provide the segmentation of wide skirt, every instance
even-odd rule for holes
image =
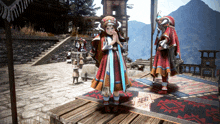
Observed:
[[[108,54],[104,54],[102,60],[101,60],[99,68],[96,75],[96,78],[92,80],[92,82],[91,87],[97,90],[102,91],[102,94],[106,94],[111,95],[110,92],[110,77],[109,68],[110,70],[109,59]],[[122,85],[121,79],[120,64],[119,60],[118,53],[117,51],[113,51],[114,63],[114,75],[115,79],[114,84],[114,91],[121,91],[123,90]],[[126,70],[126,64],[123,57],[124,70],[125,74],[125,81],[126,89],[130,87],[132,85],[129,79],[128,78]]]
[[[171,77],[172,76],[173,76],[177,74],[177,72],[173,65],[172,64],[171,62],[170,64],[169,57],[169,53],[168,55],[169,51],[167,50],[158,50],[156,53],[154,60],[153,66],[151,72],[151,74],[153,77],[157,77],[159,73],[161,76],[165,76],[164,77],[168,75],[169,72]]]

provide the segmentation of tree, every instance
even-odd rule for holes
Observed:
[[[90,22],[89,24],[88,21],[84,18],[90,16],[95,16],[96,14],[96,10],[100,9],[100,7],[95,7],[96,4],[93,4],[94,0],[69,0],[70,10],[68,14],[71,16],[72,16],[73,20],[72,19],[73,24],[75,27],[79,27],[79,33],[81,33],[86,30],[92,26]]]
[[[96,14],[96,10],[100,9],[100,7],[95,7],[96,4],[93,4],[94,0],[71,0],[69,1],[70,5],[70,12],[69,14],[76,16],[95,16]]]

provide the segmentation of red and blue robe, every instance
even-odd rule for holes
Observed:
[[[91,87],[97,90],[102,91],[102,94],[106,94],[111,95],[110,90],[110,76],[109,72],[110,68],[109,61],[109,56],[108,51],[103,51],[102,49],[106,40],[107,37],[110,37],[105,34],[100,34],[93,39],[92,43],[93,49],[92,48],[91,52],[96,55],[93,57],[95,58],[98,64],[99,68],[97,72],[96,76],[92,81]],[[117,50],[113,50],[114,68],[114,75],[115,79],[114,84],[114,91],[121,91],[123,90],[122,85],[122,79],[120,69],[119,53]],[[123,57],[123,63],[125,74],[125,82],[126,88],[129,88],[131,85],[131,83],[127,75],[127,69],[126,64]],[[120,38],[119,38],[122,43],[124,40]],[[117,43],[116,42],[113,46],[117,45]]]
[[[169,61],[169,53],[168,49],[160,50],[158,49],[154,58],[154,60],[153,67],[151,71],[151,75],[154,77],[157,77],[158,75],[159,74],[164,77],[167,77],[168,73],[170,73],[170,76],[173,76],[177,74],[177,70],[175,69],[173,64]],[[160,41],[165,39],[166,37],[168,40],[167,45],[170,47],[176,47],[175,54],[180,56],[180,50],[178,37],[176,32],[174,28],[175,27],[167,27],[167,29],[166,30],[158,40],[157,38],[154,45],[157,45]],[[159,47],[161,47],[160,45]]]

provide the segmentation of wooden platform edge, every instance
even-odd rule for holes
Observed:
[[[197,124],[197,123],[190,121],[174,117],[167,115],[154,112],[145,111],[143,110],[128,106],[129,107],[132,109],[130,111],[134,113],[136,113],[142,115],[148,116],[154,118],[155,118],[166,121],[174,123],[187,124]],[[155,116],[156,115],[158,116]]]
[[[77,99],[81,99],[86,100],[91,102],[100,103],[102,104],[103,102],[103,100],[98,99],[90,97],[84,96],[78,96],[74,98]]]
[[[155,118],[166,121],[174,123],[187,124],[197,124],[197,123],[190,121],[174,117],[167,115],[154,112],[145,111],[140,109],[135,108],[130,106],[127,106],[127,107],[131,108],[130,111],[131,112],[142,115],[148,116],[154,118]],[[92,102],[101,103],[101,105],[103,101],[95,98],[84,96],[79,96],[75,98],[78,99],[82,99],[87,100]],[[122,104],[120,105],[126,106]],[[156,115],[158,116],[155,116]]]
[[[47,113],[49,116],[54,118],[55,119],[59,120],[60,119],[58,115],[57,117],[57,114],[52,111],[63,106],[65,106],[72,102],[76,101],[74,100],[70,102],[64,104],[51,109],[47,111]],[[81,100],[83,100],[82,98]]]

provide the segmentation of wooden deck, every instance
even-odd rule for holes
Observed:
[[[117,113],[105,113],[104,111],[104,107],[101,103],[97,102],[92,102],[94,101],[78,98],[77,99],[73,101],[53,109],[49,111],[50,117],[50,124],[64,124],[68,123],[73,124],[71,123],[84,124],[104,124],[102,123],[111,124],[145,124],[143,123],[152,124],[172,124],[177,123],[171,121],[155,117],[150,116],[134,110],[136,109],[125,106],[119,105],[119,112]]]

